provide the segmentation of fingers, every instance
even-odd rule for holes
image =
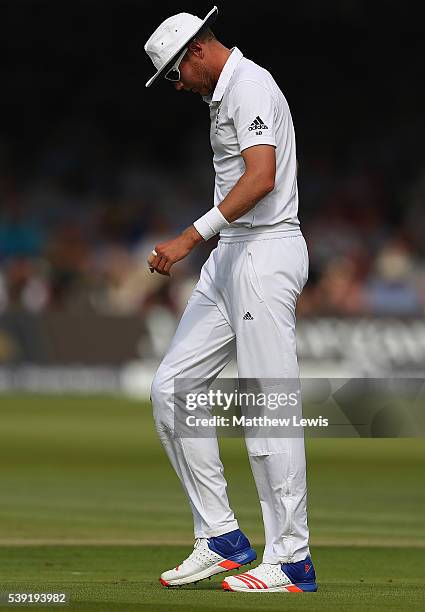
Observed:
[[[151,253],[149,255],[147,260],[148,266],[152,274],[154,272],[155,266],[155,261],[157,257],[157,253],[155,249],[152,249]]]
[[[147,261],[150,272],[153,273],[157,268],[157,266],[161,259],[161,256],[159,256],[156,250],[152,248],[152,250],[148,257]]]
[[[169,267],[168,265],[169,263],[165,257],[158,257],[159,261],[157,265],[155,266],[155,270],[161,274],[163,274],[169,276],[169,272],[165,269],[167,265],[169,270],[170,265]]]
[[[152,273],[155,271],[161,274],[165,275],[170,276],[170,269],[173,264],[166,259],[165,257],[158,254],[156,250],[152,248],[152,250],[148,257],[147,261],[150,272]]]

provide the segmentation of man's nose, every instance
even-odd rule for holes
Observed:
[[[182,82],[180,81],[179,81],[175,83],[175,89],[178,91],[180,91],[184,86]]]

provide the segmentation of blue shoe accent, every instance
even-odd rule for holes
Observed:
[[[293,584],[304,591],[312,592],[317,591],[318,587],[316,581],[315,569],[310,556],[309,556],[301,562],[281,564],[281,569],[290,579]]]
[[[317,583],[313,582],[315,583],[298,583],[295,585],[299,588],[304,592],[315,592],[318,590],[318,586]]]
[[[257,556],[256,551],[250,547],[227,557],[227,561],[232,561],[240,565],[244,565],[256,560]]]
[[[231,560],[242,565],[250,562],[256,559],[257,556],[255,551],[251,547],[249,539],[238,529],[222,535],[214,537],[208,538],[208,547],[214,552],[226,559]]]

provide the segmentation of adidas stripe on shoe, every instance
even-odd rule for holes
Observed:
[[[222,586],[225,591],[230,591],[251,593],[290,592],[316,592],[318,589],[314,567],[310,557],[308,557],[304,560],[296,563],[284,564],[271,564],[263,563],[248,572],[243,573],[228,577],[223,581]]]
[[[166,587],[179,586],[196,582],[220,573],[236,569],[256,559],[256,552],[251,548],[249,540],[239,529],[220,536],[209,538],[200,538],[196,540],[193,552],[179,565],[174,568],[163,573],[160,578],[161,584]]]

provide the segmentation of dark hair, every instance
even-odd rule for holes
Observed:
[[[199,42],[206,42],[212,40],[216,38],[213,32],[210,28],[207,28],[203,30],[192,40],[195,40]]]

